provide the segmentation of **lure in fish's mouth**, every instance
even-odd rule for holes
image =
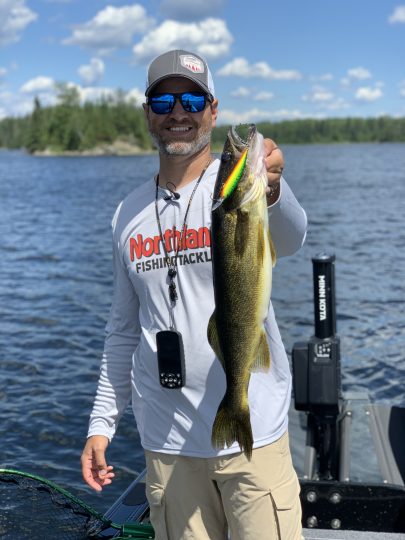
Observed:
[[[228,198],[235,189],[245,169],[248,151],[247,147],[243,152],[232,171],[226,180],[223,184],[219,193],[219,197],[215,200],[213,205],[212,210],[214,210],[219,207],[226,198]]]
[[[256,134],[257,130],[255,125],[250,125],[246,126],[239,126],[240,129],[248,130],[246,137],[242,138],[239,134],[234,126],[231,127],[228,137],[231,147],[237,153],[242,152],[237,162],[229,175],[223,183],[219,190],[216,197],[213,202],[212,211],[218,208],[222,203],[222,202],[230,196],[236,188],[245,170],[248,153],[249,148]],[[224,162],[229,161],[235,155],[230,151],[224,151],[221,157],[221,161]]]

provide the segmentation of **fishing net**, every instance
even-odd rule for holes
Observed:
[[[18,471],[4,469],[0,469],[0,538],[6,540],[82,540],[94,538],[154,538],[152,526],[145,524],[116,524],[106,519],[94,509],[59,486],[43,478]],[[107,536],[101,532],[112,528],[117,530],[115,534]]]

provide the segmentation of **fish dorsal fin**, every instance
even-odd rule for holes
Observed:
[[[209,320],[207,331],[208,336],[208,340],[211,346],[222,365],[225,371],[225,363],[223,357],[222,351],[220,346],[217,327],[216,320],[215,309]]]
[[[268,371],[270,367],[270,352],[265,331],[262,329],[256,358],[251,367],[249,371]]]

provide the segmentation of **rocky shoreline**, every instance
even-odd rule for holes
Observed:
[[[76,157],[79,156],[87,157],[100,156],[125,156],[146,155],[155,154],[156,152],[154,149],[146,150],[127,141],[122,140],[118,140],[111,143],[100,144],[93,148],[80,151],[56,151],[50,148],[46,148],[45,150],[33,152],[33,155],[43,157],[68,156]]]

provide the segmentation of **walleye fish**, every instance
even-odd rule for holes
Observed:
[[[250,125],[246,139],[242,139],[234,127],[230,128],[225,142],[213,195],[211,238],[215,309],[208,323],[208,339],[226,374],[226,392],[219,406],[212,429],[212,445],[218,449],[237,441],[249,460],[252,453],[253,439],[248,401],[248,387],[251,371],[267,371],[270,366],[270,353],[264,326],[270,300],[272,268],[275,262],[275,253],[270,234],[265,191],[268,183],[264,160],[264,147],[263,138],[254,125]]]

